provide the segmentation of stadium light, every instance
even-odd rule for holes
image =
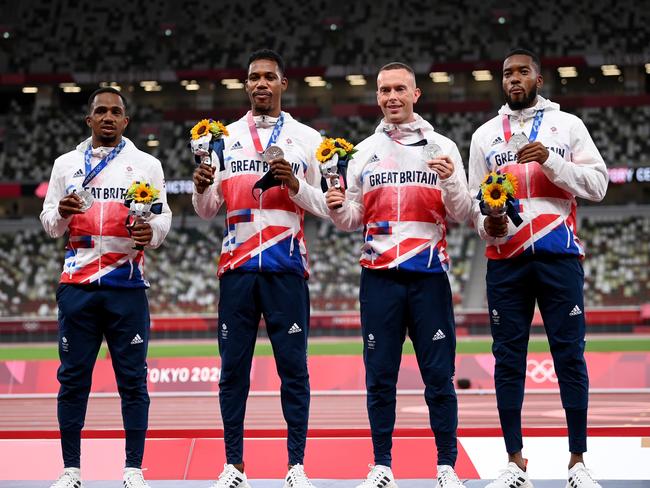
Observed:
[[[240,81],[234,81],[236,82],[232,82],[225,85],[227,89],[231,90],[234,89],[240,89],[244,87],[244,83],[238,82]]]
[[[160,143],[160,141],[155,139],[151,139],[147,141],[146,144],[149,147],[158,147]]]
[[[650,74],[650,63],[646,63],[645,66],[645,72],[648,74]]]
[[[72,82],[68,82],[64,83],[60,83],[59,86],[65,94],[66,93],[78,93],[82,90],[81,89],[76,83]]]
[[[557,69],[560,77],[565,78],[573,78],[578,76],[578,74],[577,70],[575,66],[566,66],[562,67],[558,67]]]
[[[488,70],[476,70],[471,72],[476,82],[477,81],[491,81],[493,78],[490,71]]]
[[[601,68],[602,74],[605,76],[617,76],[621,75],[621,72],[617,65],[611,64],[613,65],[602,65]]]
[[[304,78],[304,81],[307,82],[310,87],[323,87],[327,85],[327,82],[320,76],[308,76]]]
[[[351,74],[353,75],[348,75],[346,76],[346,80],[348,81],[351,86],[359,86],[366,85],[366,80],[363,75]]]
[[[22,93],[29,94],[34,94],[38,92],[38,88],[34,86],[24,86],[22,89]]]
[[[443,71],[444,72],[431,72],[429,75],[434,83],[446,83],[450,82],[450,77],[448,73]]]
[[[235,78],[226,78],[221,80],[221,84],[223,85],[227,85],[240,82],[239,79]]]
[[[196,80],[192,80],[190,81],[184,85],[186,90],[189,91],[196,91],[200,89],[200,86]]]

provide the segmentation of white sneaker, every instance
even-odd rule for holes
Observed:
[[[284,488],[314,488],[314,486],[306,475],[304,470],[304,466],[300,464],[296,464],[289,470],[285,478]]]
[[[82,488],[83,486],[80,475],[80,468],[65,468],[61,476],[52,484],[50,488]]]
[[[149,486],[145,480],[142,473],[142,469],[130,467],[124,468],[123,479],[123,484],[124,488],[149,488]]]
[[[500,472],[499,477],[492,482],[487,484],[485,488],[533,488],[533,485],[530,480],[527,472],[522,470],[513,462],[509,462],[506,468]]]
[[[399,488],[394,478],[391,468],[383,465],[369,465],[370,471],[366,479],[355,488]]]
[[[248,483],[246,475],[238,470],[233,464],[224,464],[224,470],[219,476],[217,481],[213,484],[211,488],[251,488]]]
[[[459,479],[452,466],[446,465],[437,465],[437,488],[465,488],[465,486]]]
[[[602,488],[600,484],[596,481],[593,478],[590,471],[586,468],[584,464],[579,462],[574,465],[568,472],[568,480],[565,488]]]

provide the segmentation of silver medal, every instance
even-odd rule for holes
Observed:
[[[279,159],[284,158],[284,152],[279,146],[271,145],[265,150],[263,155],[265,162],[269,162],[275,159]]]
[[[434,143],[427,143],[423,148],[423,156],[426,162],[433,159],[437,159],[442,154],[442,150],[440,146]]]
[[[529,139],[525,134],[521,133],[513,134],[508,143],[509,147],[513,149],[516,153],[523,147],[529,143]]]
[[[84,213],[86,211],[93,205],[94,199],[93,195],[88,191],[86,190],[81,190],[76,192],[77,196],[82,200],[82,205],[81,209]]]

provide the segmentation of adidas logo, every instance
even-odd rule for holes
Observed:
[[[84,171],[80,168],[73,174],[73,178],[79,177],[83,177],[84,175]]]
[[[569,316],[576,316],[582,314],[582,310],[580,309],[578,305],[575,305],[571,312],[570,311]]]
[[[288,334],[293,334],[297,333],[302,332],[302,330],[295,322],[288,331]]]
[[[433,340],[434,341],[440,340],[446,338],[446,336],[439,328],[438,330],[433,337],[432,341]]]
[[[499,136],[493,140],[491,144],[493,146],[497,144],[503,143],[505,141]]]
[[[231,146],[230,150],[238,150],[243,148],[243,147],[239,141],[237,141]]]
[[[132,341],[131,340],[131,345],[135,345],[140,344],[144,342],[142,338],[141,338],[139,334],[136,334]]]
[[[376,154],[372,154],[374,155],[369,159],[368,163],[372,163],[379,162],[379,159],[377,155]]]

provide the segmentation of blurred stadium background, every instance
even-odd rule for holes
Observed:
[[[0,343],[46,342],[55,351],[57,309],[54,294],[62,263],[65,241],[47,238],[37,219],[54,158],[74,148],[89,133],[83,121],[87,96],[99,86],[115,86],[128,96],[131,122],[125,135],[162,161],[167,180],[168,199],[174,214],[172,231],[161,248],[146,254],[155,339],[216,339],[218,287],[216,268],[224,218],[205,223],[194,215],[191,203],[193,161],[187,149],[189,130],[198,119],[208,116],[230,122],[245,114],[248,104],[242,85],[248,53],[263,46],[275,49],[285,57],[289,87],[283,98],[283,109],[327,135],[358,142],[371,133],[381,116],[375,100],[375,73],[382,64],[399,59],[413,65],[423,94],[415,110],[457,143],[466,162],[472,131],[495,114],[501,104],[500,71],[503,55],[515,45],[529,48],[541,54],[545,84],[541,93],[584,120],[609,169],[610,183],[606,199],[598,204],[580,201],[578,232],[586,248],[585,289],[589,334],[617,334],[638,343],[637,350],[645,351],[650,323],[650,7],[647,1],[563,0],[532,5],[508,0],[437,2],[426,0],[319,0],[297,3],[290,0],[219,2],[169,0],[157,2],[100,3],[87,0],[0,0]],[[329,223],[308,216],[305,228],[311,261],[312,336],[358,337],[358,262],[362,233],[340,233]],[[489,331],[486,313],[483,244],[469,227],[452,223],[447,240],[452,261],[451,278],[459,336],[485,336]],[[535,319],[534,333],[543,333],[540,319]]]

